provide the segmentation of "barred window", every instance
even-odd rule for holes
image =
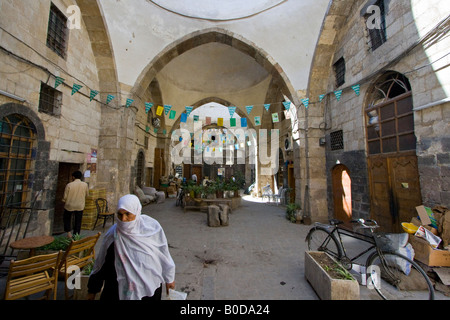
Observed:
[[[334,65],[334,69],[336,77],[336,86],[338,87],[344,84],[345,82],[345,76],[346,70],[345,61],[343,57],[341,57]]]
[[[385,9],[384,0],[379,0],[374,4],[380,9],[379,26],[375,27],[368,28],[369,40],[369,46],[373,52],[374,51],[387,41],[386,28],[386,24]],[[371,16],[367,14],[365,17],[367,21]]]
[[[59,115],[60,113],[61,101],[62,97],[62,93],[44,83],[41,83],[41,87],[39,104],[38,111],[52,115]]]
[[[343,135],[343,131],[341,130],[333,132],[330,134],[331,142],[331,149],[332,151],[345,149],[344,148]]]
[[[48,27],[47,42],[47,46],[53,50],[57,54],[64,59],[66,55],[66,51],[67,27],[67,19],[65,15],[53,4],[51,4],[49,20]]]

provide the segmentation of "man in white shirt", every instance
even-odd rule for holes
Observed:
[[[89,195],[89,191],[88,184],[82,181],[81,182],[82,174],[80,171],[77,171],[72,174],[73,181],[66,186],[63,199],[61,200],[65,203],[64,208],[64,214],[63,218],[64,226],[64,231],[68,233],[68,237],[72,238],[71,230],[71,226],[72,214],[76,215],[75,216],[75,220],[73,228],[73,234],[80,234],[82,221],[83,211],[85,207],[85,198]]]

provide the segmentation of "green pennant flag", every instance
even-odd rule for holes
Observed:
[[[157,132],[158,134],[158,129],[156,127],[154,130],[155,135]]]
[[[146,132],[148,133],[150,129],[150,127],[148,126],[146,126]]]
[[[134,101],[133,99],[127,99],[126,104],[126,106],[127,108],[131,106]]]
[[[175,110],[171,110],[170,112],[169,119],[175,119],[176,115],[176,111]]]
[[[360,85],[358,84],[353,86],[352,87],[352,88],[355,92],[358,97],[360,94]]]
[[[113,95],[108,95],[107,98],[107,102],[105,103],[109,104],[114,98],[115,100],[115,96]]]
[[[55,89],[60,85],[63,83],[64,83],[65,79],[64,79],[60,77],[56,77],[55,84]]]
[[[99,92],[95,90],[91,90],[90,95],[90,101],[91,101],[97,96]]]
[[[71,96],[72,95],[73,95],[80,90],[83,86],[76,84],[73,85]]]
[[[147,115],[149,111],[150,111],[154,104],[152,103],[146,102],[145,104],[145,108]]]
[[[230,118],[230,127],[236,127],[236,118]]]

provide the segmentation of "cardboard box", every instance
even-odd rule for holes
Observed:
[[[450,267],[450,251],[446,250],[433,249],[429,243],[424,239],[422,239],[413,235],[409,235],[409,241],[413,247],[415,254],[414,259],[415,259],[431,267]]]

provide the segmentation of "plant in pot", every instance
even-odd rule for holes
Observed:
[[[286,218],[289,220],[294,223],[297,223],[301,221],[302,215],[301,207],[299,204],[295,203],[289,203],[286,207]]]
[[[213,186],[215,190],[216,194],[216,198],[224,198],[224,184],[225,184],[224,180],[220,178],[216,178],[216,179],[213,184]]]

